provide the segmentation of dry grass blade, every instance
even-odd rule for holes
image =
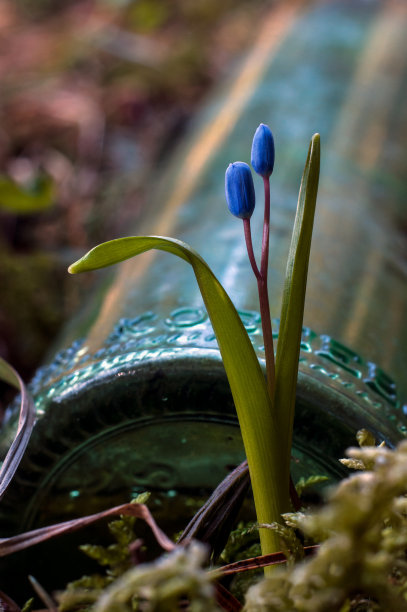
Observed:
[[[209,498],[192,519],[179,538],[178,543],[184,543],[192,539],[196,539],[209,545],[214,559],[219,555],[226,543],[232,525],[240,509],[250,484],[250,480],[247,461],[244,461],[221,482]]]
[[[0,472],[0,499],[4,494],[16,471],[24,453],[31,435],[35,417],[35,409],[33,400],[19,375],[7,362],[0,358],[0,379],[6,382],[20,391],[21,396],[20,413],[17,433],[3,462]]]
[[[21,612],[21,608],[9,597],[4,593],[0,591],[0,609],[1,611],[10,612]]]
[[[143,504],[132,503],[128,503],[91,515],[45,527],[0,540],[0,557],[6,556],[57,536],[69,533],[85,527],[99,520],[115,515],[128,515],[143,519],[150,527],[158,543],[164,550],[169,551],[174,549],[175,545],[158,526],[147,507]]]
[[[224,612],[240,612],[243,607],[241,603],[221,584],[216,584],[216,598],[217,604],[221,607]]]
[[[48,612],[57,612],[57,606],[54,602],[51,597],[37,580],[33,576],[29,575],[28,578],[34,590],[45,605]]]
[[[215,570],[217,573],[221,573],[223,575],[229,575],[251,570],[266,567],[271,565],[284,564],[286,561],[285,553],[279,552],[266,555],[264,555],[228,564]],[[320,546],[318,545],[304,547],[304,551],[306,556],[314,554]]]

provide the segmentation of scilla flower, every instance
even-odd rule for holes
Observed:
[[[251,162],[254,169],[258,174],[266,178],[270,176],[273,171],[275,156],[274,141],[272,133],[270,129],[267,125],[261,123],[256,131],[253,139],[251,155]]]
[[[255,203],[255,193],[252,175],[250,168],[245,162],[234,162],[228,166],[225,176],[225,191],[228,208],[233,215],[242,219],[249,219],[254,211]]]

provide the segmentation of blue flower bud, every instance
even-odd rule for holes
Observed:
[[[228,166],[225,176],[225,191],[228,207],[231,213],[237,217],[244,219],[250,218],[254,210],[255,204],[255,193],[252,175],[250,168],[245,162],[234,162]]]
[[[274,140],[270,128],[264,124],[260,124],[256,131],[253,139],[251,155],[251,162],[254,169],[258,174],[264,177],[269,177],[273,171],[275,156]]]

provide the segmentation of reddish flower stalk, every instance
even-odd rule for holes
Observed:
[[[268,293],[267,279],[269,246],[270,206],[270,186],[268,177],[263,177],[265,197],[265,201],[261,263],[260,271],[258,268],[254,254],[252,240],[250,218],[243,219],[245,240],[249,259],[252,269],[257,281],[264,345],[266,365],[267,384],[269,393],[272,401],[274,401],[275,379],[275,368],[274,347]],[[290,475],[289,489],[291,501],[295,510],[298,511],[302,505],[300,500],[291,476]]]
[[[263,232],[261,259],[261,265],[259,270],[254,256],[251,233],[250,217],[243,219],[245,239],[250,262],[257,281],[264,344],[268,390],[272,401],[274,400],[275,378],[275,368],[274,349],[268,292],[268,264],[269,242],[270,208],[270,192],[269,177],[263,177],[264,184],[265,200]]]

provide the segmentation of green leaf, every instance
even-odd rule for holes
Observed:
[[[30,598],[24,605],[22,609],[21,608],[21,612],[31,612],[33,608],[34,600],[34,598]]]
[[[285,503],[285,493],[288,483],[281,480],[281,474],[288,469],[281,470],[281,457],[287,458],[287,453],[281,453],[280,440],[264,376],[250,340],[239,316],[229,297],[204,260],[187,244],[175,239],[151,236],[121,238],[97,246],[69,268],[69,272],[76,273],[99,269],[122,261],[152,249],[157,249],[171,253],[188,262],[193,268],[204,302],[215,332],[235,404],[240,425],[251,477],[258,519],[262,523],[280,521],[281,505]],[[262,530],[261,535],[263,551],[273,552],[278,546],[277,536],[268,530]]]
[[[48,208],[54,203],[54,184],[52,179],[46,175],[38,176],[32,190],[24,189],[8,177],[4,175],[0,175],[0,207],[16,214],[28,214],[38,212]]]
[[[33,401],[18,373],[4,360],[0,356],[0,379],[18,389],[21,394],[20,415],[18,427],[16,436],[2,464],[0,471],[0,499],[4,494],[14,475],[21,460],[29,440],[34,422],[35,409]]]
[[[307,278],[313,226],[319,179],[320,159],[320,134],[315,134],[311,140],[300,189],[296,215],[287,264],[282,303],[276,360],[276,376],[275,407],[283,445],[285,452],[291,452],[292,437],[295,406],[297,378]]]
[[[301,497],[305,490],[317,484],[328,481],[329,477],[325,475],[313,475],[306,478],[302,476],[298,481],[295,486],[297,491],[298,496]]]

